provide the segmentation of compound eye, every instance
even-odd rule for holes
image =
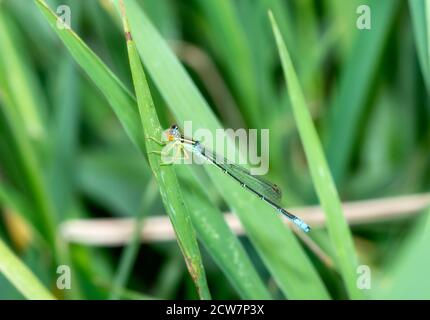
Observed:
[[[171,129],[174,130],[178,130],[178,126],[175,124],[171,126]]]

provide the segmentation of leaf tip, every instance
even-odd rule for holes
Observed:
[[[276,22],[275,21],[272,10],[270,9],[268,9],[267,13],[270,21],[272,25]]]

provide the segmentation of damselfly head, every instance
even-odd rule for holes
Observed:
[[[167,134],[168,141],[173,141],[177,139],[181,138],[181,134],[177,125],[175,124],[171,126],[168,131]]]

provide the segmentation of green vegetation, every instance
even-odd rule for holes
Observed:
[[[2,0],[0,10],[0,299],[214,299],[345,299],[430,298],[428,243],[430,239],[429,210],[410,199],[401,203],[405,215],[397,217],[398,208],[382,201],[384,219],[375,222],[367,213],[376,211],[372,204],[361,202],[353,216],[358,225],[350,225],[343,202],[424,193],[430,188],[429,38],[430,30],[427,1],[370,0],[366,1],[321,0],[233,0],[229,1],[119,0],[106,1]],[[267,177],[283,189],[283,205],[289,209],[320,204],[326,222],[324,227],[317,223],[308,235],[288,226],[273,209],[213,166],[163,166],[157,152],[162,147],[148,137],[160,137],[162,130],[176,122],[182,128],[184,121],[192,121],[193,129],[248,128],[270,129],[270,169]],[[163,225],[155,236],[168,239],[171,225],[176,241],[147,239],[141,244],[141,231],[156,216]],[[359,30],[356,25],[358,5],[367,4],[371,11],[371,30]],[[71,267],[71,290],[56,288],[59,264]],[[102,218],[109,223],[77,228],[74,238],[66,237],[72,221],[84,222]],[[368,266],[371,273],[370,289],[359,289],[363,275],[359,266]],[[246,231],[241,236],[223,214],[231,211]],[[60,24],[56,14],[65,17],[63,3],[70,8],[71,28]],[[90,244],[97,237],[99,245]]]

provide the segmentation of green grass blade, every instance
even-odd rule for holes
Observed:
[[[139,32],[140,36],[134,39],[140,55],[143,60],[144,64],[161,93],[166,102],[178,120],[193,120],[199,123],[199,127],[207,128],[214,132],[217,129],[222,127],[209,107],[203,97],[194,84],[185,69],[174,55],[168,45],[160,36],[138,4],[134,0],[125,2],[128,13],[130,26],[132,31],[135,29]],[[202,110],[196,110],[195,106],[204,106],[204,115]],[[158,61],[163,61],[162,65]],[[169,92],[165,91],[169,87]]]
[[[309,111],[307,108],[304,96],[301,90],[300,85],[287,49],[271,12],[269,13],[279,52],[295,119],[308,162],[316,191],[327,218],[327,223],[329,233],[336,249],[340,270],[348,292],[351,298],[360,298],[364,296],[358,289],[356,285],[356,275],[357,259],[350,231],[343,214],[340,200],[323,152],[318,136]]]
[[[120,262],[113,281],[110,297],[111,300],[116,300],[121,296],[121,292],[125,289],[128,279],[137,255],[140,244],[141,235],[144,219],[152,208],[158,192],[155,180],[152,179],[148,184],[143,196],[141,207],[137,214],[132,236],[129,242],[121,255]]]
[[[28,299],[47,300],[51,300],[55,299],[52,295],[40,282],[25,264],[23,264],[17,256],[8,248],[4,242],[0,238],[0,271],[15,287],[18,291],[22,293],[24,297]]]
[[[154,296],[161,297],[167,299],[173,299],[175,292],[181,281],[185,272],[183,265],[179,263],[181,259],[179,255],[174,252],[163,262],[164,263],[160,266],[160,270],[155,280],[154,291]]]
[[[54,98],[54,103],[55,109],[52,113],[52,120],[53,124],[50,130],[50,142],[52,153],[52,162],[49,168],[49,180],[50,186],[49,190],[55,204],[56,210],[62,218],[66,217],[69,211],[74,192],[73,188],[73,184],[75,173],[76,154],[78,138],[79,104],[78,99],[79,93],[78,86],[79,80],[75,64],[72,58],[63,49],[63,56],[59,57],[59,70],[55,70],[55,80],[56,95]]]
[[[414,227],[411,234],[400,249],[398,254],[387,271],[384,277],[381,281],[381,285],[376,287],[372,292],[375,299],[430,299],[430,278],[426,276],[430,267],[430,256],[428,253],[428,249],[430,241],[430,210],[426,209],[426,214],[418,219],[418,225]]]
[[[179,17],[176,11],[177,9],[178,3],[171,1],[148,0],[141,3],[144,9],[153,19],[157,21],[157,29],[161,30],[162,34],[166,36],[170,39],[179,39],[181,36],[178,30],[181,30],[178,18]]]
[[[199,295],[201,299],[210,299],[210,295],[202,262],[193,227],[190,218],[189,213],[184,203],[182,194],[174,168],[169,166],[160,166],[161,160],[159,156],[150,153],[154,151],[160,151],[161,147],[152,141],[147,141],[147,146],[149,163],[159,186],[164,205],[169,216],[176,234],[177,239],[182,251],[190,273],[192,278],[196,285]],[[129,28],[125,9],[122,2],[120,4],[123,22],[124,32],[125,32],[130,65],[136,96],[145,137],[161,137],[162,131],[156,112],[146,78],[138,53]]]
[[[283,225],[280,218],[273,209],[242,188],[235,182],[215,168],[208,166],[208,172],[212,180],[228,203],[238,215],[254,245],[274,278],[284,293],[291,299],[300,299],[313,298],[328,299],[329,295],[319,276],[290,230]],[[182,123],[186,120],[193,120],[193,129],[204,128],[213,131],[222,127],[215,117],[204,99],[193,83],[183,67],[135,1],[126,1],[126,6],[132,31],[140,35],[135,39],[137,47],[147,69],[178,122]]]
[[[133,153],[122,150],[113,149],[110,153],[104,150],[88,151],[78,158],[77,173],[77,182],[79,190],[93,201],[115,215],[133,217],[140,208],[142,193],[152,175],[146,162],[142,162],[141,154],[132,149]]]
[[[361,117],[363,114],[365,105],[371,89],[371,85],[376,73],[378,62],[380,58],[387,35],[400,3],[400,1],[394,0],[382,0],[380,1],[373,1],[371,5],[371,30],[356,30],[357,36],[349,55],[342,69],[343,70],[336,97],[330,109],[332,113],[327,125],[330,129],[327,139],[327,156],[333,176],[336,182],[342,182],[345,175],[357,134]]]
[[[8,143],[12,151],[10,156],[16,164],[18,173],[18,184],[21,188],[31,199],[33,205],[32,216],[35,228],[44,236],[51,246],[55,258],[57,258],[57,248],[58,242],[55,235],[56,219],[56,214],[53,202],[49,194],[49,190],[40,161],[39,156],[43,148],[37,148],[45,145],[46,139],[46,127],[45,120],[46,104],[45,97],[42,93],[34,68],[29,58],[25,53],[24,38],[5,8],[5,3],[0,3],[0,45],[2,49],[0,53],[0,88],[2,92],[0,99],[2,103],[2,112],[6,121],[6,129],[10,135]]]
[[[27,1],[3,1],[5,8],[12,13],[15,20],[29,40],[33,49],[32,55],[35,54],[39,57],[56,57],[55,36],[51,31],[49,26],[45,22],[43,18],[39,13],[35,4]],[[43,63],[46,61],[37,61]]]
[[[424,0],[409,0],[409,7],[410,9],[414,33],[418,56],[421,69],[423,76],[428,92],[430,92],[430,43],[429,39],[430,35],[430,13],[429,15],[430,6],[429,2]]]
[[[33,244],[36,246],[40,244],[46,245],[45,239],[43,238],[40,230],[37,225],[34,213],[34,209],[29,201],[29,199],[25,197],[19,192],[12,187],[3,183],[0,183],[0,206],[7,208],[11,210],[21,217],[31,228],[31,233],[33,240]]]
[[[0,47],[2,48],[0,52],[0,58],[4,68],[4,76],[7,80],[11,96],[15,102],[18,113],[22,119],[24,125],[25,131],[30,138],[36,141],[43,141],[46,134],[45,120],[42,116],[46,111],[46,102],[35,73],[35,69],[25,54],[26,48],[23,44],[23,39],[17,28],[4,8],[5,4],[3,2],[0,6]]]
[[[236,290],[243,299],[271,299],[270,295],[253,266],[246,252],[240,242],[224,221],[222,212],[210,202],[208,198],[202,191],[205,187],[205,183],[197,179],[189,179],[194,175],[190,167],[181,166],[177,171],[186,177],[191,188],[185,194],[185,199],[190,210],[193,223],[198,233],[199,239],[211,254],[215,261],[222,270]],[[194,181],[199,181],[197,185]]]
[[[234,87],[238,93],[239,106],[242,106],[243,115],[248,117],[248,123],[253,127],[260,127],[262,118],[264,115],[260,107],[261,103],[259,94],[260,88],[256,79],[258,79],[255,68],[251,50],[237,12],[236,3],[232,1],[214,1],[198,0],[197,2],[202,11],[205,18],[209,25],[207,37],[211,43],[214,50],[225,67]],[[223,43],[223,45],[218,44]]]
[[[139,118],[138,110],[136,110],[136,102],[133,96],[110,70],[90,49],[72,30],[67,28],[61,29],[57,28],[57,17],[49,8],[43,0],[35,0],[39,8],[53,29],[64,43],[74,58],[82,68],[87,71],[87,75],[95,82],[111,104],[115,113],[122,124],[132,142],[142,150],[145,150],[142,127],[140,122],[135,120]]]
[[[0,60],[0,87],[2,90],[2,98],[3,106],[2,111],[6,119],[7,125],[13,140],[10,144],[13,146],[14,154],[19,170],[20,178],[25,187],[25,190],[33,202],[34,206],[32,221],[35,222],[35,226],[48,242],[53,250],[55,256],[57,253],[57,241],[55,233],[56,223],[56,214],[54,210],[54,206],[49,197],[47,189],[47,184],[33,143],[27,133],[23,120],[20,116],[10,90],[9,83],[4,76],[4,66]]]

